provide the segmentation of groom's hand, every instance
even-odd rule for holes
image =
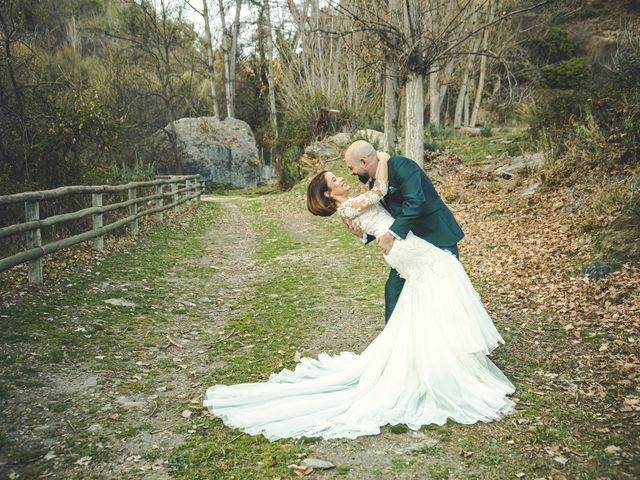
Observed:
[[[386,233],[377,238],[376,242],[382,251],[384,255],[388,255],[395,241],[395,237],[391,233],[387,232]]]

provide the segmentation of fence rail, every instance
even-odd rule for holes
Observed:
[[[154,213],[159,221],[163,219],[163,211],[185,203],[189,204],[196,198],[199,202],[202,192],[201,175],[185,175],[160,177],[156,180],[115,185],[79,186],[69,186],[43,191],[29,192],[0,196],[0,206],[25,202],[25,222],[0,228],[0,239],[13,235],[24,234],[26,239],[26,250],[4,258],[0,258],[0,272],[28,261],[28,274],[29,284],[39,285],[43,283],[42,260],[43,256],[88,240],[93,240],[92,249],[99,251],[103,250],[103,238],[105,234],[128,224],[131,235],[136,236],[138,232],[138,219]],[[41,219],[39,213],[39,202],[58,198],[71,194],[88,194],[92,193],[92,206],[75,212],[60,214]],[[66,238],[42,245],[41,229],[65,222],[81,219],[88,216],[92,216],[92,229]],[[103,226],[103,214],[120,208],[128,208],[128,216]],[[103,206],[103,194],[121,192],[127,190],[128,200]],[[155,187],[155,194],[138,198],[138,188]],[[138,211],[138,205],[155,200],[155,207]],[[164,203],[167,196],[171,199],[170,203]],[[162,190],[169,185],[169,191]]]

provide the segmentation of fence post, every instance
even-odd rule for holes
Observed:
[[[163,186],[164,185],[160,184],[159,185],[155,185],[155,191],[156,195],[162,195],[163,191]],[[155,205],[157,207],[162,207],[163,205],[163,197],[156,198]],[[157,212],[156,213],[156,218],[159,222],[163,220],[163,211],[159,211]]]
[[[191,179],[187,179],[186,182],[186,187],[188,188],[187,195],[189,195],[189,196],[193,193],[192,190],[194,187],[194,183]],[[193,200],[188,200],[187,204],[190,205],[193,203]]]
[[[103,227],[103,213],[96,213],[92,215],[92,225],[93,231]],[[92,207],[102,207],[102,193],[92,193]],[[93,249],[97,251],[102,251],[104,247],[103,237],[102,235],[97,237],[93,241]]]
[[[42,262],[42,257],[28,261],[28,280],[30,285],[42,285],[43,281]],[[26,222],[35,220],[39,220],[39,201],[25,201],[25,218]],[[29,249],[41,246],[41,232],[40,227],[26,232],[26,247]]]
[[[171,185],[172,199],[172,203],[178,202],[179,198],[179,194],[177,193],[178,187],[177,180],[173,178]],[[180,208],[177,204],[175,207],[174,207],[176,211]]]
[[[201,201],[202,189],[201,176],[198,176],[196,180],[196,193],[198,193],[197,200],[198,203],[202,202]]]
[[[132,236],[137,236],[138,232],[138,219],[134,219],[134,220],[130,222],[130,232]],[[128,196],[129,200],[137,199],[136,187],[128,188]],[[129,205],[129,215],[133,215],[137,214],[138,209],[137,201]]]

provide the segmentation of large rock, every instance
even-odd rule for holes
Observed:
[[[384,143],[384,133],[376,130],[370,129],[364,129],[356,132],[355,137],[364,139],[375,146],[376,148],[381,149]]]
[[[542,153],[538,152],[533,154],[527,154],[513,158],[509,164],[503,165],[497,168],[493,171],[493,175],[505,178],[511,178],[517,174],[524,171],[532,171],[537,169],[543,165],[545,160]]]
[[[183,118],[174,122],[176,141],[182,161],[184,174],[201,174],[204,180],[222,184],[229,184],[240,187],[256,186],[261,180],[262,166],[255,140],[248,123],[231,117],[219,122],[213,117],[199,117],[197,118]],[[172,146],[168,137],[173,134],[172,124],[168,124],[164,129],[155,133],[152,140],[164,160],[164,164],[170,164],[172,155]]]
[[[334,147],[328,144],[320,142],[315,142],[305,148],[305,155],[310,157],[314,159],[330,159],[339,155],[338,150]]]
[[[342,132],[327,138],[325,142],[331,143],[339,147],[344,148],[348,147],[351,142],[351,134]]]

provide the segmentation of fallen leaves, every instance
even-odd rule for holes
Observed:
[[[310,475],[314,472],[314,468],[310,466],[299,466],[295,464],[292,464],[288,466],[296,476],[300,477],[304,477]]]

